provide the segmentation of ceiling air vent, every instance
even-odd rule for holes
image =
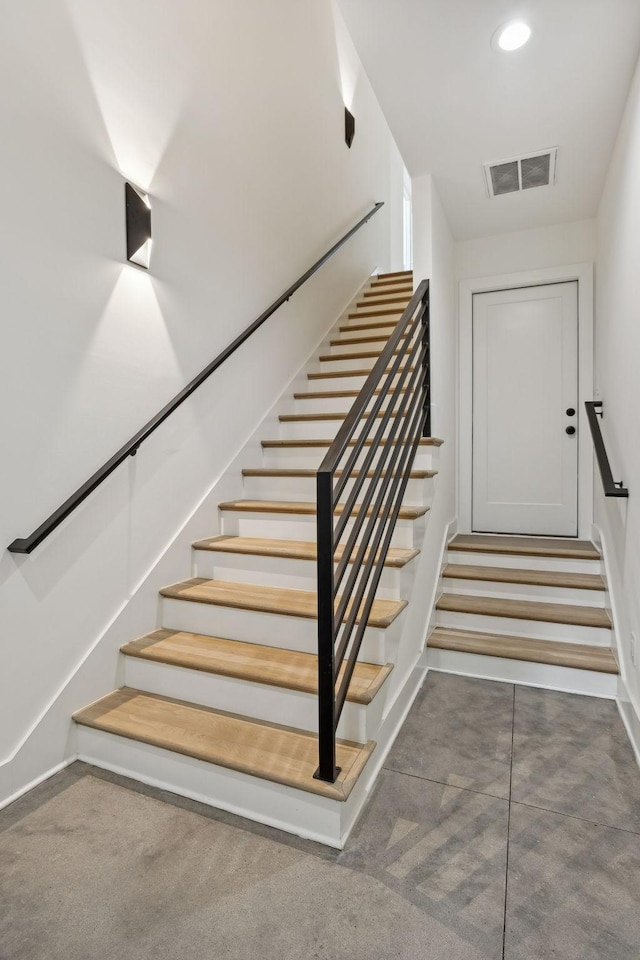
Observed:
[[[557,153],[557,147],[524,156],[494,163],[488,163],[483,165],[488,193],[491,198],[511,193],[515,193],[537,187],[554,185],[555,180]]]

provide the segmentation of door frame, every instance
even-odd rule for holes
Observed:
[[[578,291],[578,538],[591,540],[593,517],[593,451],[584,402],[594,398],[594,310],[593,263],[587,262],[560,267],[555,267],[488,277],[464,279],[459,282],[459,398],[458,483],[459,498],[458,527],[460,533],[472,533],[472,425],[473,403],[473,294],[566,282],[577,281]]]

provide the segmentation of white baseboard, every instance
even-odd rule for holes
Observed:
[[[632,703],[623,680],[619,677],[619,693],[616,700],[619,713],[625,728],[634,753],[637,764],[640,768],[640,716]]]
[[[21,787],[10,796],[0,799],[0,810],[1,810],[13,803],[32,790],[64,769],[77,760],[77,756],[72,755],[40,775],[35,779]]]

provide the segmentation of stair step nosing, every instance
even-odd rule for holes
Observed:
[[[481,597],[444,593],[437,602],[436,608],[442,612],[468,614],[479,616],[503,618],[517,620],[555,623],[587,628],[604,629],[611,629],[611,622],[604,608],[588,607],[579,604],[573,605],[522,600],[516,600],[497,598]]]
[[[195,658],[190,659],[184,654],[164,650],[154,656],[149,653],[155,643],[168,637],[151,634],[120,646],[121,652],[125,655],[147,662],[168,665],[221,677],[244,681],[310,695],[317,696],[317,678],[315,683],[305,680],[300,671],[295,677],[295,667],[291,668],[286,677],[265,676],[264,671],[268,661],[265,651],[270,651],[275,648],[238,641],[229,641],[240,649],[247,648],[252,652],[257,649],[261,656],[255,663],[245,664],[244,668],[238,664],[208,661],[203,657],[199,660]],[[346,698],[349,702],[364,706],[369,705],[394,667],[392,663],[382,665],[362,664],[376,668],[375,678],[358,694],[350,688]],[[316,655],[295,652],[295,660],[317,665]],[[159,630],[155,634],[179,635],[180,631]],[[214,645],[218,638],[212,637],[203,639],[210,639]],[[360,661],[356,665],[357,672]]]
[[[201,578],[192,579],[163,587],[159,592],[163,597],[184,602],[193,602],[242,610],[249,610],[260,613],[296,617],[309,620],[317,620],[317,603],[313,602],[306,606],[302,603],[302,598],[293,598],[292,594],[301,594],[308,598],[315,595],[311,591],[289,590],[270,588],[272,596],[270,603],[252,593],[253,585],[241,585],[249,588],[244,591],[236,589],[236,596],[232,598],[221,595],[214,597],[206,596],[202,594],[181,592],[187,589],[191,589],[214,582]],[[406,600],[375,600],[367,621],[367,626],[386,630],[408,605]],[[376,604],[382,604],[389,609],[388,614],[379,616],[374,611]],[[280,592],[288,595],[285,597],[277,597]],[[356,624],[362,620],[357,615]],[[242,586],[234,583],[235,588]],[[345,618],[348,614],[349,607],[345,613]],[[338,603],[341,598],[335,598]]]
[[[290,559],[315,563],[317,559],[314,541],[303,541],[303,546],[313,548],[310,550],[298,549],[296,553],[295,547],[284,547],[274,548],[254,546],[234,547],[233,540],[259,539],[261,538],[245,538],[226,535],[222,535],[212,538],[196,541],[192,545],[193,549],[209,552],[215,552],[249,556],[259,556],[277,559]],[[406,555],[396,560],[387,554],[384,566],[394,569],[402,569],[418,556],[420,551],[413,548],[396,548]],[[274,541],[266,540],[266,543],[278,542],[295,545],[298,541]],[[335,559],[338,563],[343,552],[338,548],[335,555]],[[368,557],[368,552],[364,559],[365,563]],[[355,558],[351,557],[350,562]]]
[[[434,629],[427,642],[427,648],[450,650],[456,652],[519,660],[613,674],[620,673],[612,650],[608,647],[575,644],[562,641],[546,641],[517,637],[488,634],[477,632],[477,638],[472,631],[459,631],[442,627]]]
[[[318,471],[310,469],[295,469],[246,468],[242,470],[242,475],[246,477],[288,478],[316,479]],[[437,471],[433,470],[411,470],[409,479],[414,480],[430,479],[437,475]],[[361,471],[355,470],[350,473],[352,479],[356,479],[360,477]],[[375,471],[367,471],[367,480],[375,477]],[[342,470],[335,471],[335,477],[340,478],[343,474]]]
[[[515,543],[509,544],[501,542],[491,543],[487,540],[475,542],[471,540],[463,541],[454,538],[448,545],[448,550],[455,552],[486,554],[491,555],[544,557],[564,559],[601,561],[602,557],[595,547],[576,548],[575,541],[566,541],[566,546],[562,544],[562,539],[558,539],[558,545],[553,547],[546,545],[536,545],[534,537],[529,545]]]
[[[261,447],[266,448],[308,447],[329,447],[334,443],[334,439],[322,438],[317,439],[267,440],[261,441]],[[419,446],[432,446],[439,447],[445,442],[439,438],[434,437],[420,438]],[[366,440],[363,446],[370,446],[374,440]],[[349,442],[349,446],[355,446],[358,440],[353,440]],[[381,444],[381,448],[384,448],[384,438]]]
[[[99,710],[101,704],[106,704],[112,701],[139,698],[150,700],[155,704],[165,703],[194,712],[216,716],[238,724],[254,726],[257,730],[272,730],[300,741],[309,739],[317,744],[317,736],[305,731],[218,710],[159,695],[124,687],[117,691],[118,697],[110,694],[74,714],[73,718],[76,723],[113,735],[140,742],[214,765],[235,770],[246,775],[288,786],[327,797],[341,802],[345,801],[375,746],[373,741],[363,744],[342,740],[337,741],[337,745],[348,747],[354,754],[348,767],[343,769],[339,780],[333,784],[315,780],[296,782],[293,777],[281,776],[277,777],[271,772],[238,758],[237,752],[233,762],[219,750],[217,754],[210,748],[216,745],[208,738],[209,751],[194,742],[188,746],[141,731],[115,729],[103,719],[91,715]]]
[[[218,503],[218,509],[227,512],[267,513],[275,513],[281,515],[294,515],[315,516],[317,512],[317,504],[313,501],[306,502],[272,501],[245,501],[239,500]],[[410,520],[418,519],[426,514],[430,509],[426,506],[405,506],[400,508],[399,519]],[[334,515],[341,515],[344,510],[344,504],[339,504],[334,509]],[[359,515],[361,508],[356,504],[352,511],[354,516]],[[369,507],[366,512],[368,517],[373,515],[373,508]]]
[[[530,570],[517,568],[498,568],[480,565],[475,567],[453,563],[446,566],[442,575],[446,579],[504,584],[581,590],[595,592],[605,592],[607,588],[604,579],[598,574],[580,574],[559,572]]]

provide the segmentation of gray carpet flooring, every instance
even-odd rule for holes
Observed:
[[[393,960],[637,960],[640,955],[640,775],[614,703],[431,672],[390,755],[370,801],[344,852],[333,851],[77,762],[0,813],[0,960]]]

